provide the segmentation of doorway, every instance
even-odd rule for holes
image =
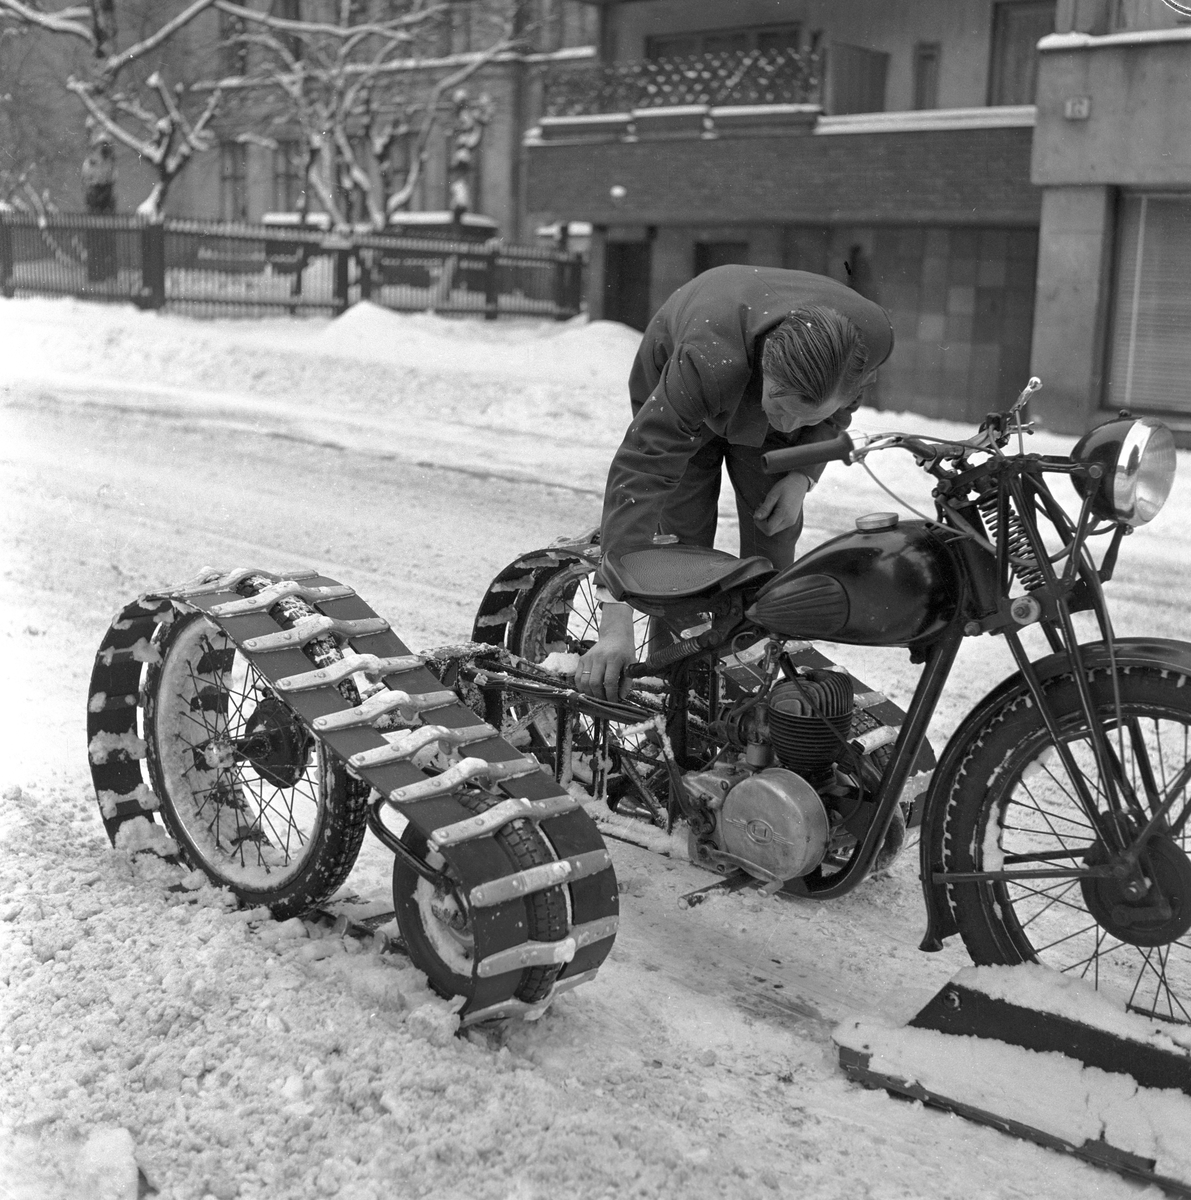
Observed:
[[[605,276],[604,315],[606,319],[620,322],[638,330],[644,331],[651,315],[650,295],[652,242],[647,241],[635,242],[607,242],[605,250]]]
[[[994,6],[992,38],[992,53],[989,81],[989,104],[993,106],[1034,104],[1038,67],[1037,43],[1043,37],[1055,31],[1056,0],[999,0]]]

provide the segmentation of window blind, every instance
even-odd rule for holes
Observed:
[[[1191,413],[1191,194],[1130,194],[1123,197],[1118,219],[1117,256],[1112,314],[1110,357],[1106,394],[1109,407]]]

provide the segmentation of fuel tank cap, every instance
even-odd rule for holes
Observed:
[[[857,531],[864,532],[874,532],[894,529],[898,526],[899,516],[896,512],[879,512],[867,514],[856,519],[855,523]]]

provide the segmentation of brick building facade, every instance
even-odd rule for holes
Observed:
[[[729,6],[705,0],[591,0],[601,13],[599,79],[545,88],[544,118],[527,134],[526,200],[533,222],[584,220],[592,223],[590,312],[641,327],[667,294],[703,269],[726,261],[802,268],[843,279],[890,310],[898,343],[871,399],[881,407],[973,420],[1013,399],[1033,370],[1047,382],[1036,411],[1053,428],[1077,431],[1094,423],[1126,393],[1138,411],[1160,411],[1179,429],[1182,403],[1169,386],[1191,332],[1179,338],[1170,314],[1191,299],[1137,250],[1145,227],[1181,262],[1191,265],[1191,236],[1179,233],[1191,186],[1191,144],[1171,114],[1190,102],[1191,32],[1162,0],[744,0]],[[1131,300],[1121,281],[1127,269],[1140,290]],[[1145,191],[1150,181],[1175,194]]]

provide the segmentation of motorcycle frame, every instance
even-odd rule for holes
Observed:
[[[906,716],[876,790],[872,819],[845,866],[832,876],[791,880],[798,892],[815,899],[831,899],[849,893],[867,876],[879,851],[964,638],[985,633],[1003,634],[1022,678],[1049,729],[1060,758],[1089,819],[1114,855],[1109,865],[960,874],[930,870],[924,856],[922,877],[931,928],[939,928],[942,885],[949,883],[1024,879],[1122,877],[1134,871],[1146,843],[1160,829],[1184,782],[1178,781],[1162,806],[1152,779],[1143,779],[1152,816],[1139,835],[1125,845],[1118,823],[1095,804],[1066,744],[1039,674],[1019,633],[1023,624],[1038,623],[1053,653],[1068,658],[1112,813],[1141,809],[1096,713],[1072,614],[1092,610],[1111,661],[1115,641],[1101,584],[1111,578],[1124,527],[1117,524],[1099,569],[1087,551],[1087,540],[1096,530],[1090,500],[1086,500],[1075,523],[1053,496],[1043,475],[1087,473],[1095,468],[1052,456],[992,453],[986,462],[959,472],[946,467],[941,454],[918,454],[921,465],[936,478],[936,524],[952,533],[951,551],[959,587],[954,616],[936,635],[910,647],[912,660],[923,664]],[[575,717],[585,716],[600,725],[645,723],[659,718],[658,711],[627,701],[601,701],[572,689],[487,669],[482,689],[553,705],[557,714],[555,771],[561,782],[569,782],[570,737]],[[669,681],[671,701],[663,714],[678,759],[685,755],[686,697],[680,682],[694,661],[721,657],[738,633],[773,634],[736,616],[738,622],[716,645],[655,670]],[[1013,615],[1009,596],[1017,565],[1039,572],[1043,583],[1028,594],[1040,605],[1040,615],[1023,623]],[[970,537],[994,552],[995,597],[958,544]],[[975,499],[995,489],[997,509],[995,540],[991,538]],[[932,782],[921,833],[924,855],[940,812]],[[1063,544],[1052,560],[1039,527],[1039,512],[1051,522]],[[1027,561],[1014,554],[1011,532],[1015,518],[1029,548]],[[672,790],[682,787],[667,754]],[[1124,738],[1118,692],[1116,725]],[[1060,575],[1053,562],[1066,560]]]
[[[997,545],[998,592],[1007,602],[1015,563],[1010,547],[1010,513],[1016,516],[1029,547],[1029,558],[1022,565],[1040,574],[1042,582],[1028,594],[1041,605],[1038,621],[1053,653],[1034,662],[1020,637],[1021,622],[1008,609],[970,631],[1003,633],[1018,669],[1000,688],[1017,679],[1024,685],[1043,720],[1070,783],[1089,822],[1110,854],[1108,863],[1057,868],[946,872],[931,860],[935,822],[941,819],[945,800],[936,783],[948,774],[940,768],[928,797],[922,835],[921,877],[929,924],[921,949],[941,950],[943,937],[956,931],[947,893],[948,884],[1007,882],[1034,879],[1140,879],[1140,859],[1151,837],[1169,828],[1165,819],[1191,777],[1191,766],[1185,767],[1162,803],[1147,759],[1139,755],[1141,780],[1151,815],[1132,838],[1128,837],[1121,816],[1146,814],[1123,769],[1126,727],[1136,749],[1140,744],[1140,727],[1122,719],[1117,661],[1118,649],[1102,587],[1111,578],[1126,526],[1117,523],[1098,569],[1086,547],[1095,530],[1089,494],[1075,523],[1057,502],[1043,477],[1044,473],[1086,474],[1095,480],[1096,467],[1041,455],[1008,457],[998,455],[977,470],[997,487]],[[1069,675],[1075,682],[1081,714],[1107,800],[1102,809],[1090,794],[1044,688],[1056,674]],[[984,530],[970,493],[978,474],[950,478],[935,470],[943,484],[937,494],[940,519],[961,527],[973,519]],[[1113,688],[1119,755],[1115,750],[1090,691],[1087,650],[1099,665],[1107,663]],[[1081,647],[1072,619],[1074,612],[1092,611],[1103,641]],[[1039,509],[1050,521],[1064,544],[1058,553],[1049,555],[1037,523]],[[1170,665],[1186,656],[1158,650],[1156,659],[1147,645],[1145,659]],[[948,502],[960,490],[967,499],[957,506]],[[956,742],[965,737],[967,721],[955,733]],[[1061,575],[1053,563],[1066,559]],[[1134,638],[1124,648],[1134,654]],[[939,767],[950,759],[950,745]]]

